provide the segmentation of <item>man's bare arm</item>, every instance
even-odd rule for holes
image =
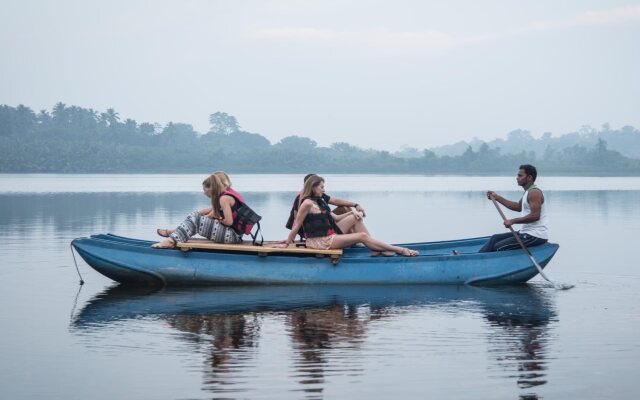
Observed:
[[[527,215],[519,218],[515,218],[511,220],[513,224],[520,224],[531,223],[539,220],[541,215],[541,207],[544,200],[543,195],[541,190],[534,189],[529,192],[528,196],[528,200],[531,210],[531,212]]]
[[[495,198],[497,202],[501,204],[510,210],[520,212],[522,209],[522,203],[521,205],[522,199],[518,202],[514,202],[506,199],[493,191],[488,191],[487,194],[487,198],[490,199],[493,197]]]

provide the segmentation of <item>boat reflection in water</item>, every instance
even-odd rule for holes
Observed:
[[[482,288],[466,286],[292,286],[218,287],[184,289],[133,289],[117,286],[109,289],[89,301],[73,320],[71,329],[86,334],[129,320],[150,319],[167,323],[172,328],[188,335],[178,335],[206,354],[207,361],[204,370],[204,390],[221,395],[253,390],[262,382],[255,376],[247,380],[247,369],[261,363],[276,362],[272,359],[256,361],[261,347],[271,346],[273,341],[263,344],[266,327],[287,336],[294,361],[290,378],[298,382],[294,386],[311,398],[322,397],[327,378],[337,376],[359,377],[367,367],[367,360],[385,357],[378,353],[370,354],[371,346],[365,346],[374,329],[397,330],[396,324],[405,325],[404,317],[425,314],[424,326],[431,330],[447,331],[447,326],[430,327],[427,318],[434,313],[456,316],[463,314],[482,317],[482,334],[476,346],[480,352],[487,351],[490,358],[488,376],[516,382],[521,392],[521,398],[534,399],[538,396],[530,391],[546,383],[546,357],[550,333],[550,324],[556,320],[553,292],[530,285],[494,288]],[[432,350],[441,352],[443,347],[451,349],[457,340],[467,344],[478,336],[466,337],[464,332],[457,336],[435,339]],[[399,337],[402,346],[421,345],[417,351],[425,352],[425,363],[429,363],[430,346],[424,347],[424,335],[417,335],[413,338]],[[278,363],[291,363],[290,358],[279,355]],[[411,329],[421,330],[423,325],[419,324]],[[251,383],[253,388],[242,387]]]

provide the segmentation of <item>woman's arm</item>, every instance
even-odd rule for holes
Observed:
[[[302,226],[304,220],[309,212],[312,204],[310,200],[305,200],[300,206],[294,221],[291,231],[286,240],[287,245],[294,242],[295,237]]]
[[[337,206],[341,206],[350,208],[353,207],[359,212],[362,213],[363,217],[366,216],[366,213],[363,207],[362,207],[357,203],[352,201],[339,198],[331,196],[328,202],[330,204]]]
[[[209,207],[204,209],[203,209],[199,211],[200,214],[204,216],[211,214],[213,210],[211,209],[213,208]]]
[[[352,211],[342,214],[338,215],[334,213],[330,213],[336,223],[347,217],[351,215],[355,215],[356,220],[363,218],[363,213],[356,211]]]
[[[232,207],[235,203],[235,199],[233,197],[226,195],[221,196],[219,201],[221,206],[224,217],[220,221],[223,225],[227,226],[231,226],[233,223]]]

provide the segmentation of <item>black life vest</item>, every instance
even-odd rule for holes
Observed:
[[[291,208],[289,217],[285,226],[287,229],[291,230],[295,221],[295,217],[299,208],[299,207],[302,202],[300,199],[300,193],[295,198]],[[297,233],[302,240],[306,237],[304,233],[304,226],[301,226]],[[322,194],[322,200],[326,203],[328,203],[331,197],[326,194]]]
[[[246,234],[252,237],[254,246],[256,244],[257,236],[260,230],[260,221],[262,217],[256,213],[244,202],[244,198],[232,188],[227,188],[221,195],[229,195],[235,199],[235,203],[231,208],[233,221],[230,227],[239,235],[241,236]],[[255,234],[250,233],[256,225],[257,229]],[[263,241],[262,234],[261,236],[261,241],[259,245],[262,245]],[[219,213],[223,215],[221,208]]]
[[[317,203],[321,211],[320,213],[308,213],[303,222],[304,235],[306,238],[313,237],[322,237],[342,233],[332,217],[330,208],[322,197],[309,197],[302,200],[311,199]]]

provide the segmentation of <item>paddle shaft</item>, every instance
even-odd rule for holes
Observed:
[[[527,247],[522,241],[519,235],[515,231],[511,225],[509,228],[514,237],[519,244],[523,250],[529,257],[540,274],[543,278],[551,283],[553,283],[543,272],[541,266],[537,262],[530,251]],[[494,196],[491,196],[491,199],[494,205],[501,216],[504,222],[508,221],[506,217],[499,205]]]

